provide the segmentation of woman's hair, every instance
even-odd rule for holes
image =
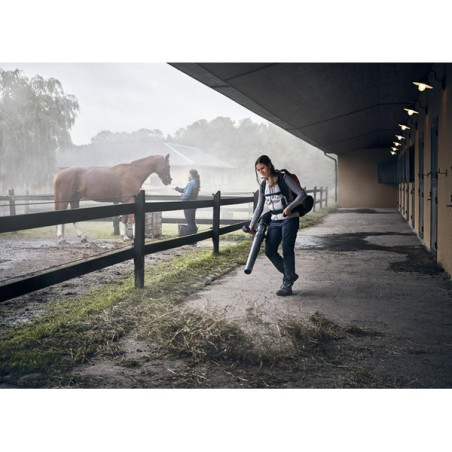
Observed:
[[[277,183],[278,179],[278,172],[275,168],[269,157],[266,155],[262,155],[256,160],[255,165],[255,169],[256,179],[258,183],[260,183],[258,171],[257,172],[256,165],[258,164],[262,164],[268,166],[270,169],[270,175],[268,178],[268,183],[270,187],[272,187]]]
[[[197,181],[198,193],[200,189],[200,177],[198,171],[195,169],[191,169],[189,172],[189,174]]]

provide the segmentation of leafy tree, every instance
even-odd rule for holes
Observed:
[[[30,79],[22,75],[21,70],[9,71],[0,70],[0,159],[2,163],[0,169],[0,181],[4,187],[25,188],[41,187],[50,184],[55,168],[55,151],[60,147],[64,147],[71,144],[70,130],[74,123],[79,109],[78,101],[74,96],[65,94],[60,82],[53,78],[45,79],[38,75]]]

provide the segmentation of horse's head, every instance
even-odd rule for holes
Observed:
[[[172,179],[170,173],[169,154],[167,154],[158,164],[156,167],[155,171],[156,173],[159,177],[164,185],[168,185],[171,183]]]

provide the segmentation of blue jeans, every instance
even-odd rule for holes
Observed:
[[[268,227],[265,248],[265,253],[278,271],[284,275],[283,282],[285,284],[293,282],[295,278],[295,254],[294,250],[297,234],[299,227],[299,217],[278,221],[271,221]],[[282,257],[278,252],[278,248],[281,243],[282,245]]]
[[[197,227],[195,218],[197,209],[184,209],[184,214],[188,227],[188,233],[191,234],[195,234],[197,231]]]

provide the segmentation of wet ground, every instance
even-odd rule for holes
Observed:
[[[251,310],[260,311],[263,321],[274,322],[287,316],[306,316],[316,312],[339,324],[351,324],[377,332],[370,345],[373,349],[373,367],[380,370],[388,380],[397,381],[399,386],[452,388],[452,285],[448,275],[444,273],[397,211],[381,209],[339,210],[327,216],[321,224],[299,232],[296,244],[297,273],[301,276],[294,286],[294,295],[282,298],[274,295],[282,279],[265,256],[259,256],[251,275],[246,275],[241,268],[187,301],[191,307],[220,311],[235,319],[245,316]]]
[[[281,282],[280,276],[264,255],[259,255],[251,275],[246,275],[242,266],[185,300],[183,306],[197,310],[215,311],[230,319],[241,321],[252,318],[259,327],[256,331],[256,340],[262,330],[277,332],[280,322],[304,320],[315,313],[340,326],[355,326],[355,331],[372,332],[363,337],[355,336],[335,345],[334,360],[322,367],[322,375],[309,368],[300,371],[296,366],[278,371],[274,369],[267,376],[274,386],[296,388],[376,387],[385,388],[452,388],[452,286],[449,276],[444,273],[397,211],[379,209],[339,210],[325,217],[321,224],[299,231],[296,244],[296,267],[300,277],[294,286],[294,295],[280,298],[275,293]],[[263,378],[258,368],[245,370],[240,381],[230,373],[220,373],[220,367],[202,369],[193,367],[190,362],[155,362],[146,360],[147,347],[126,336],[123,341],[123,360],[133,359],[141,364],[135,368],[126,368],[119,362],[101,357],[75,369],[74,378],[81,387],[108,388],[125,387],[184,387],[178,375],[192,379],[202,373],[202,378],[192,384],[203,387],[241,387],[252,378]],[[91,287],[109,282],[125,269],[120,264],[66,283],[2,304],[3,321],[28,321],[30,314],[45,308],[45,301],[60,291],[80,294]],[[90,245],[76,245],[61,250],[53,243],[49,259],[62,259],[57,253],[78,253],[82,255],[97,252],[103,246],[101,242]],[[23,266],[37,267],[40,246],[36,242],[22,257]],[[152,259],[167,259],[182,249],[152,255]],[[12,250],[2,257],[3,270],[7,269]],[[356,380],[356,368],[364,369]]]

